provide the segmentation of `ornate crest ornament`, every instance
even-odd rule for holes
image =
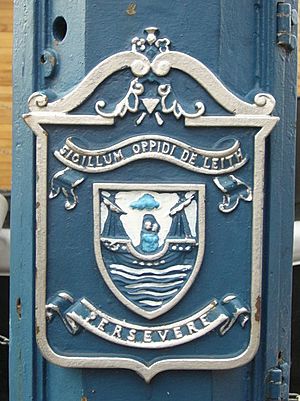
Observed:
[[[276,102],[270,94],[257,93],[252,103],[241,99],[224,86],[216,75],[198,60],[184,53],[172,50],[171,40],[159,37],[157,27],[145,29],[146,36],[132,38],[130,50],[114,54],[96,65],[78,85],[66,95],[50,103],[45,93],[34,93],[29,100],[29,112],[22,116],[37,137],[36,238],[36,306],[37,342],[45,358],[58,365],[70,367],[125,368],[134,370],[148,381],[159,372],[170,369],[225,369],[244,365],[253,358],[259,346],[263,216],[265,141],[279,119],[272,114]],[[113,90],[116,76],[126,70],[125,82]]]

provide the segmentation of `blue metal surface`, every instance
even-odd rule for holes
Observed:
[[[263,400],[269,390],[267,383],[270,369],[289,362],[290,286],[293,209],[293,176],[295,101],[295,55],[276,46],[277,2],[254,1],[206,2],[144,2],[135,6],[126,2],[75,1],[70,4],[59,0],[51,7],[41,2],[37,4],[29,0],[15,5],[15,49],[14,68],[15,90],[14,127],[14,151],[12,220],[11,362],[11,400],[55,401],[63,396],[65,401],[126,400],[199,400],[226,401]],[[218,371],[166,371],[160,373],[148,384],[133,371],[118,369],[75,369],[59,367],[45,361],[41,356],[35,342],[34,314],[35,162],[35,143],[33,135],[21,120],[21,114],[28,112],[27,100],[33,91],[46,90],[50,98],[60,97],[77,83],[101,61],[119,51],[129,50],[131,38],[142,35],[146,26],[158,26],[162,35],[172,39],[172,50],[184,52],[200,60],[236,95],[250,103],[257,92],[270,92],[277,100],[274,113],[281,118],[267,142],[266,163],[266,179],[262,307],[261,311],[262,331],[261,344],[255,359],[243,367]],[[211,176],[197,174],[162,161],[140,160],[95,178],[94,174],[63,175],[53,181],[53,196],[48,205],[48,263],[52,272],[47,277],[47,300],[60,291],[69,291],[75,299],[85,296],[92,302],[117,317],[143,324],[146,320],[118,302],[100,276],[93,251],[93,211],[91,187],[93,183],[140,183],[205,184],[207,188],[206,222],[209,228],[217,225],[221,229],[205,233],[206,250],[203,264],[192,288],[176,306],[168,312],[168,322],[179,320],[194,312],[213,296],[220,300],[233,288],[245,306],[250,305],[250,248],[252,205],[247,190],[253,186],[253,169],[250,161],[233,175],[220,177],[214,184]],[[210,358],[235,356],[246,349],[250,336],[250,325],[236,326],[223,337],[213,333],[196,342],[192,341],[183,346],[161,350],[134,349],[102,341],[100,349],[98,338],[87,332],[72,336],[57,317],[48,324],[48,342],[58,354],[77,356],[84,354],[97,355],[126,356],[149,363],[162,357],[206,356]],[[80,134],[81,147],[91,149],[108,147],[133,135],[155,134],[158,130],[153,117],[146,117],[140,126],[135,126],[136,115],[128,114],[122,119],[118,119],[113,127],[88,127],[45,125],[50,150],[48,180],[65,167],[51,154],[62,146],[67,138]],[[164,119],[163,133],[196,147],[213,148],[220,139],[231,137],[240,140],[249,160],[253,160],[253,138],[257,131],[253,128],[204,128],[195,137],[182,121],[169,114]],[[132,77],[125,71],[108,79],[74,114],[91,113],[97,100],[103,99],[109,105],[115,105],[126,94]],[[224,115],[224,110],[188,77],[177,71],[171,73],[172,82],[176,82],[176,93],[182,104],[190,107],[200,99],[207,105],[208,115]],[[66,36],[61,42],[52,35],[52,24],[58,16],[63,16],[67,24]],[[40,57],[46,49],[54,49],[58,64],[50,71]],[[151,233],[150,248],[141,241],[139,250],[147,254],[157,250],[156,239]],[[224,204],[225,211],[235,203],[238,207],[229,215],[222,212],[222,200],[224,193],[234,194]],[[74,208],[71,191],[74,181],[78,204]],[[157,324],[166,322],[163,314],[154,320]],[[147,220],[156,223],[151,211],[147,211]],[[70,198],[65,197],[57,188],[64,188]],[[105,258],[109,266],[112,255],[108,254]],[[149,240],[144,229],[140,237]],[[237,228],[233,233],[228,229],[232,226]]]

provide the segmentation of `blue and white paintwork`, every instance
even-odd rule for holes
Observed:
[[[64,2],[58,0],[49,8],[30,1],[16,3],[15,114],[13,221],[12,317],[11,366],[13,381],[10,386],[12,400],[35,400],[57,399],[63,394],[66,401],[83,398],[120,400],[169,399],[184,401],[200,398],[226,401],[264,398],[267,386],[267,371],[278,364],[278,351],[284,360],[289,360],[289,337],[286,331],[290,321],[288,295],[290,291],[288,268],[291,257],[292,194],[293,180],[290,161],[293,157],[295,78],[295,56],[276,46],[277,11],[275,2],[232,1],[229,5],[222,2],[166,3],[154,2],[128,7],[128,3]],[[35,140],[20,120],[20,115],[28,111],[27,100],[33,91],[49,89],[60,98],[103,60],[117,52],[131,49],[130,41],[133,36],[143,37],[143,28],[152,25],[159,26],[163,36],[172,39],[172,50],[188,53],[192,58],[200,60],[241,100],[252,105],[256,92],[270,92],[278,101],[274,113],[281,118],[267,142],[265,170],[266,184],[264,208],[264,245],[262,298],[257,298],[257,309],[251,302],[251,320],[244,327],[234,326],[222,337],[214,330],[197,339],[170,349],[139,349],[115,343],[85,330],[75,336],[68,333],[61,319],[53,318],[46,328],[37,324],[37,336],[49,339],[56,355],[62,355],[59,364],[70,367],[63,369],[42,359],[34,342],[34,302],[35,257],[33,244],[35,235],[35,206],[40,207],[35,198]],[[69,137],[84,136],[86,140],[85,148],[90,150],[107,148],[130,137],[147,134],[160,135],[163,127],[165,134],[193,147],[211,150],[220,137],[229,136],[240,139],[249,161],[234,175],[253,190],[253,201],[241,201],[232,213],[226,214],[218,210],[223,194],[206,174],[200,175],[171,163],[148,159],[135,161],[115,170],[108,170],[99,178],[92,179],[92,174],[85,174],[87,179],[75,190],[79,201],[74,209],[66,212],[62,195],[48,201],[48,268],[47,295],[36,303],[42,320],[42,309],[56,291],[70,291],[76,300],[89,295],[89,303],[126,320],[126,324],[146,324],[146,320],[119,302],[101,277],[94,255],[93,209],[91,187],[94,182],[136,183],[157,184],[163,175],[167,183],[206,184],[206,250],[200,273],[190,290],[174,308],[157,318],[157,327],[167,322],[175,322],[196,311],[196,302],[203,307],[213,299],[222,302],[225,289],[234,286],[246,305],[250,299],[247,264],[250,257],[244,242],[251,229],[250,211],[257,199],[251,171],[254,128],[235,126],[184,126],[184,115],[177,119],[174,113],[160,113],[163,123],[155,114],[154,103],[145,102],[143,110],[117,117],[115,128],[86,125],[80,133],[57,115],[56,124],[42,123],[48,133],[49,171],[46,180],[49,184],[54,174],[66,167],[53,155]],[[219,106],[203,88],[176,70],[172,72],[172,85],[178,102],[186,112],[196,113],[195,102],[204,102],[207,115],[216,123],[220,117],[232,117],[232,111]],[[102,83],[100,91],[71,113],[80,123],[93,121],[96,102],[103,100],[107,105],[100,111],[113,112],[116,104],[125,97],[132,78],[124,71]],[[220,368],[220,358],[232,358],[247,346],[250,327],[256,320],[262,322],[260,347],[253,361],[232,369],[234,361]],[[45,79],[37,64],[45,45],[55,47],[60,64],[52,78]],[[56,42],[51,33],[52,23],[57,15],[64,15],[68,24],[68,32],[63,42]],[[147,384],[131,371],[116,368],[133,368],[148,381],[164,369],[190,369],[190,371],[164,371]],[[22,319],[14,311],[19,296],[22,302]],[[195,359],[201,355],[202,371],[195,371]],[[44,201],[49,196],[50,186],[45,186]],[[87,319],[90,315],[82,308],[80,315]],[[103,366],[102,370],[84,368],[96,367],[97,363]],[[143,112],[147,112],[141,123],[137,123]],[[235,227],[236,234],[231,236],[230,227]],[[218,224],[232,219],[232,224]],[[72,238],[72,246],[65,243]],[[231,238],[233,246],[227,246]]]
[[[170,301],[173,307],[174,302],[191,277],[195,278],[194,269],[199,269],[198,250],[199,240],[203,243],[199,249],[203,249],[205,238],[199,234],[204,232],[203,228],[199,233],[198,225],[204,225],[204,221],[198,222],[199,214],[198,207],[204,208],[204,199],[198,202],[198,196],[204,196],[194,191],[183,192],[179,187],[178,192],[153,192],[137,190],[125,191],[101,191],[99,194],[100,210],[94,205],[95,219],[101,218],[100,224],[102,228],[99,240],[101,244],[101,256],[99,256],[99,246],[96,239],[96,255],[101,272],[103,263],[113,284],[111,288],[115,295],[121,295],[120,300],[125,300],[126,307],[130,303],[136,306],[132,309],[146,317],[159,316],[150,313],[156,311],[166,311],[165,307]]]

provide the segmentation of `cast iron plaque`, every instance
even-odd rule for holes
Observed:
[[[170,39],[160,35],[155,27],[145,29],[145,36],[132,38],[130,50],[114,54],[98,64],[76,87],[63,97],[49,103],[46,94],[34,93],[29,100],[30,112],[23,117],[37,137],[36,240],[36,312],[37,340],[42,353],[51,362],[68,367],[124,368],[135,370],[148,381],[160,371],[171,369],[226,369],[242,365],[253,359],[259,344],[260,324],[265,140],[279,119],[270,115],[276,103],[271,95],[263,93],[255,95],[253,103],[242,100],[234,94],[201,62],[183,52],[173,51]]]

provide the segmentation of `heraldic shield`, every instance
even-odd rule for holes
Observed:
[[[97,64],[74,89],[51,103],[44,93],[34,93],[29,100],[29,113],[23,116],[37,137],[36,232],[36,308],[37,342],[45,359],[65,367],[122,368],[134,370],[147,381],[162,371],[172,369],[229,369],[246,364],[255,356],[260,343],[260,315],[263,251],[265,141],[279,119],[271,114],[276,102],[270,94],[257,93],[251,102],[237,96],[225,86],[216,75],[196,58],[172,49],[169,38],[160,37],[157,28],[149,27],[142,38],[133,37],[129,50],[111,55]]]
[[[200,268],[204,251],[205,219],[205,189],[204,185],[193,186],[189,185],[173,186],[159,185],[134,185],[127,184],[119,185],[94,184],[94,223],[95,253],[99,269],[106,283],[118,299],[130,309],[148,319],[152,319],[164,313],[174,306],[184,295],[190,287]]]

